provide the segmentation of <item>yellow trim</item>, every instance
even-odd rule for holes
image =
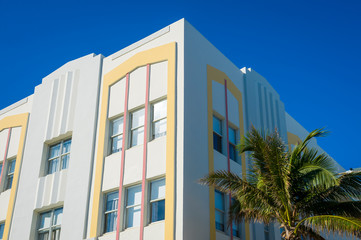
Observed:
[[[289,149],[291,149],[290,146],[291,144],[295,145],[301,143],[302,141],[298,136],[290,132],[287,132],[287,136],[288,140]]]
[[[126,61],[115,68],[104,76],[103,86],[101,99],[99,133],[98,141],[99,141],[97,152],[94,185],[93,201],[90,234],[90,238],[94,238],[98,236],[100,228],[99,224],[100,216],[100,203],[102,179],[105,153],[104,147],[107,125],[107,118],[109,91],[109,87],[121,79],[128,73],[141,66],[163,61],[168,61],[168,75],[167,116],[166,171],[166,195],[165,218],[165,239],[170,240],[174,239],[174,221],[175,171],[175,96],[175,84],[176,62],[176,43],[172,42],[152,49],[137,53]]]
[[[208,152],[209,160],[208,158],[209,168],[209,172],[214,172],[213,139],[213,113],[212,90],[212,81],[214,81],[224,85],[224,80],[227,79],[227,88],[231,93],[238,101],[239,121],[240,137],[244,136],[243,106],[242,98],[242,94],[239,90],[227,75],[223,72],[207,64],[207,99],[208,121]],[[214,192],[214,188],[210,187],[209,190],[210,226],[210,240],[216,240],[215,215],[215,211]],[[245,155],[244,152],[241,156],[242,162],[242,175],[244,179],[246,175],[246,166]],[[249,223],[247,221],[245,224],[245,230],[246,240],[250,239]]]
[[[6,240],[9,238],[9,234],[13,213],[15,202],[16,197],[19,178],[20,171],[22,160],[24,145],[27,128],[28,119],[29,113],[25,113],[6,117],[0,120],[0,131],[12,127],[21,127],[21,133],[18,148],[14,173],[14,176],[11,190],[10,195],[9,203],[4,228],[3,239]]]

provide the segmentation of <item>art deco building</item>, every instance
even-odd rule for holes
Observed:
[[[250,68],[239,69],[187,22],[183,19],[109,56],[90,54],[67,63],[43,79],[35,89],[34,94],[0,111],[0,167],[1,171],[0,194],[0,238],[15,240],[31,239],[98,240],[122,239],[127,240],[172,240],[281,239],[278,225],[243,224],[227,227],[227,211],[229,207],[229,197],[212,189],[198,184],[198,180],[211,171],[224,169],[245,175],[249,162],[245,155],[238,156],[235,146],[251,125],[267,131],[278,129],[283,139],[292,145],[307,135],[307,131],[287,113],[279,95],[263,77]]]

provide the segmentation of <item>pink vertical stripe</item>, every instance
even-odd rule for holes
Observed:
[[[4,170],[7,156],[9,145],[11,133],[12,128],[10,126],[8,133],[8,135],[5,149],[4,158],[2,165],[2,169],[0,175],[0,186],[1,186],[3,175]]]
[[[119,240],[120,224],[120,214],[122,195],[123,182],[124,172],[125,150],[125,140],[127,116],[128,98],[129,90],[128,92],[129,86],[129,72],[126,76],[125,96],[124,110],[123,127],[123,139],[122,144],[121,161],[120,180],[119,186],[118,199],[117,219],[116,236],[116,240]]]
[[[225,85],[224,83],[225,89],[225,101],[226,119],[226,124],[227,142],[227,164],[228,172],[230,172],[230,157],[229,140],[229,127],[228,110],[228,99],[227,92],[228,94],[227,85],[227,81],[225,78]],[[233,240],[233,224],[232,222],[231,229],[230,239]],[[232,197],[230,193],[229,195],[229,206],[231,206],[232,201]]]
[[[145,108],[144,127],[144,132],[143,153],[143,162],[142,183],[142,192],[141,205],[140,236],[140,240],[143,240],[144,226],[144,221],[145,197],[145,185],[146,177],[147,157],[147,132],[148,126],[147,122],[149,99],[149,95],[150,67],[148,63],[147,67],[146,86]]]

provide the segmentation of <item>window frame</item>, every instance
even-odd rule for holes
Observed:
[[[213,133],[212,138],[213,136],[213,149],[217,151],[222,154],[223,152],[223,121],[221,118],[214,114],[212,119],[213,123],[212,129]],[[220,133],[216,132],[214,128],[214,119],[218,119],[220,124]],[[215,146],[214,138],[215,134],[219,139],[220,145],[220,149],[218,150]]]
[[[163,134],[157,137],[155,135],[155,124],[159,122],[160,122],[165,119],[167,125],[167,108],[168,104],[167,99],[161,99],[151,104],[151,136],[151,140],[153,140],[160,137],[165,136],[166,136],[167,130],[163,133],[160,134]],[[164,116],[160,118],[155,119],[155,114],[154,107],[157,103],[158,104],[164,102],[166,102],[166,112],[165,116]]]
[[[123,122],[123,127],[124,125],[124,115],[110,120],[111,121],[110,128],[111,126],[110,133],[111,131],[110,140],[110,154],[111,154],[122,151],[122,144],[121,145],[120,149],[117,151],[113,151],[113,143],[114,139],[120,136],[122,136],[122,142],[123,144],[124,139],[124,135],[123,130],[124,127],[122,128],[120,133],[114,134],[113,131],[114,122],[121,119]]]
[[[166,196],[165,194],[164,197],[151,200],[152,187],[152,183],[157,181],[164,180],[164,187],[166,186],[165,179],[165,177],[161,177],[161,178],[154,179],[149,182],[149,186],[148,187],[149,191],[148,196],[149,194],[148,201],[148,206],[149,210],[148,213],[149,215],[148,220],[149,224],[158,222],[166,220],[164,215],[164,219],[155,221],[152,221],[152,203],[159,202],[164,200],[165,202]],[[165,215],[165,210],[164,213]]]
[[[8,190],[12,188],[13,180],[15,171],[16,163],[16,158],[12,158],[12,159],[7,160],[6,166],[5,166],[7,171],[6,172],[5,190]],[[14,168],[13,172],[10,172],[11,166],[12,168],[12,163],[14,163]],[[10,180],[11,178],[11,182]]]
[[[37,239],[41,233],[45,233],[48,232],[48,240],[51,240],[52,238],[52,232],[55,230],[59,230],[60,228],[59,238],[60,240],[61,228],[61,224],[56,225],[52,225],[54,224],[55,211],[62,209],[62,215],[63,213],[63,206],[56,208],[43,212],[39,213],[38,227],[37,230]],[[50,226],[46,228],[40,228],[41,220],[41,216],[44,214],[50,213]]]
[[[138,227],[139,225],[133,226],[135,225],[129,226],[127,225],[129,225],[128,220],[128,209],[134,208],[139,206],[141,209],[141,205],[142,199],[139,204],[128,205],[128,201],[129,189],[137,187],[140,187],[140,194],[142,191],[142,185],[140,184],[135,184],[137,185],[132,185],[125,188],[126,192],[125,197],[124,201],[125,200],[124,208],[125,214],[123,214],[124,219],[125,217],[124,224],[124,229],[132,228],[134,227]],[[140,222],[138,223],[140,224]],[[141,219],[140,220],[141,222]]]
[[[46,161],[46,174],[44,175],[48,175],[56,173],[68,168],[70,157],[71,152],[72,138],[70,137],[71,138],[67,138],[56,143],[55,144],[49,145],[48,154]],[[51,150],[51,148],[56,146],[59,145],[60,147],[60,153],[59,155],[52,158],[50,158]],[[57,160],[55,159],[59,159],[57,165],[56,169],[54,172],[50,172],[51,161]],[[62,151],[64,144],[65,143],[67,142],[70,141],[70,149],[68,152],[64,153]],[[68,155],[69,157],[68,162],[66,168],[62,168],[63,162],[63,157],[65,156]]]
[[[139,108],[130,112],[129,111],[130,118],[129,131],[130,135],[129,140],[129,148],[131,148],[142,144],[139,144],[133,145],[133,132],[141,128],[143,128],[143,134],[145,134],[144,129],[144,120],[142,124],[138,126],[133,128],[133,119],[134,113],[138,112],[143,110],[143,117],[145,118],[148,116],[145,116],[145,108],[143,107],[141,108]],[[144,135],[143,136],[144,138]]]
[[[104,208],[104,226],[103,224],[104,229],[103,232],[106,233],[112,232],[116,231],[116,227],[113,231],[107,231],[106,227],[107,225],[106,218],[107,220],[107,215],[111,214],[115,212],[117,214],[118,214],[118,210],[119,196],[119,191],[114,191],[110,192],[107,192],[106,194]],[[109,195],[114,193],[117,193],[118,197],[117,198],[117,202],[116,209],[113,209],[108,211],[106,210],[107,206],[107,200]]]

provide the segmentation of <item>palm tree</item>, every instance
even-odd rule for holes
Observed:
[[[289,149],[276,131],[266,136],[258,131],[253,127],[236,148],[240,153],[250,152],[251,163],[247,175],[243,178],[234,173],[226,171],[217,171],[208,175],[200,180],[201,184],[212,186],[225,193],[230,193],[236,200],[229,210],[229,227],[232,221],[240,222],[244,220],[265,223],[278,222],[283,230],[282,238],[295,240],[303,238],[324,239],[321,235],[327,233],[335,233],[348,236],[361,237],[361,171],[337,173],[334,161],[325,153],[319,154],[316,149],[308,147],[310,140],[315,137],[325,136],[327,132],[322,129],[313,130],[303,142],[298,143],[293,149]]]

